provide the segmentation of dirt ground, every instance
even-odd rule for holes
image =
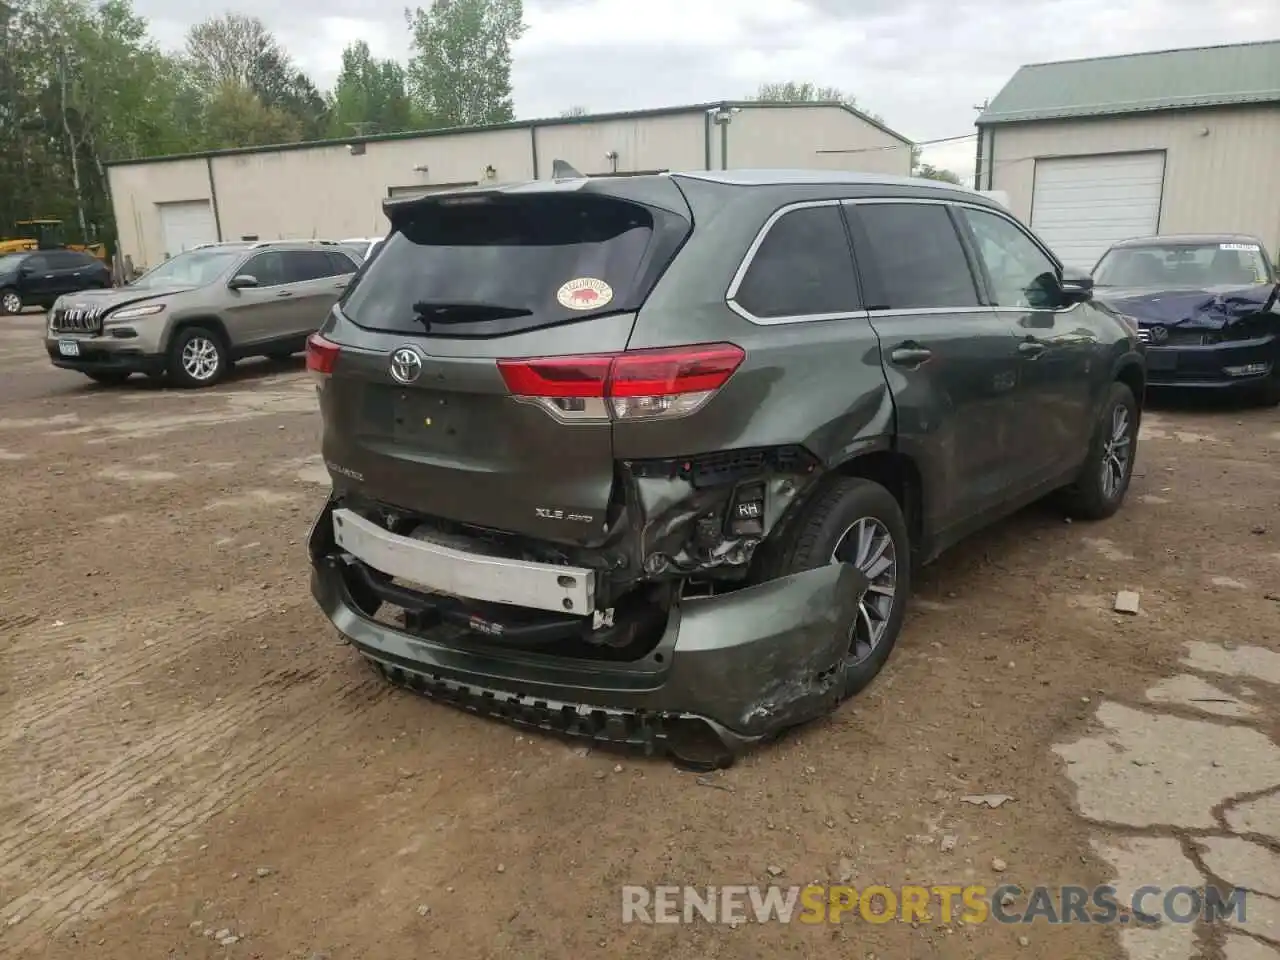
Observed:
[[[39,315],[0,320],[0,519],[7,536],[0,558],[0,956],[322,958],[800,957],[1099,958],[1141,954],[1114,927],[920,923],[623,925],[621,885],[997,883],[1094,885],[1115,878],[1116,860],[1099,853],[1096,822],[1115,820],[1157,839],[1173,829],[1088,809],[1112,796],[1084,775],[1102,754],[1079,745],[1124,738],[1106,733],[1179,672],[1189,644],[1280,651],[1280,417],[1274,409],[1155,408],[1147,419],[1129,503],[1111,522],[1074,525],[1038,506],[961,546],[923,573],[902,642],[881,679],[840,711],[708,778],[680,771],[665,761],[594,749],[481,719],[385,686],[334,633],[310,599],[304,538],[327,487],[318,459],[314,389],[298,365],[246,364],[213,392],[176,392],[141,381],[111,390],[50,368],[39,341]],[[1249,930],[1231,938],[1200,928],[1192,947],[1204,958],[1269,956],[1275,931]],[[1206,778],[1174,745],[1169,767],[1125,796],[1203,790]],[[1191,725],[1189,701],[1275,700],[1280,675],[1222,697],[1184,697],[1169,708]],[[1127,618],[1110,611],[1117,589],[1140,591],[1142,612]],[[993,793],[1014,798],[996,810],[960,802],[961,795]],[[1276,737],[1273,723],[1248,737]]]

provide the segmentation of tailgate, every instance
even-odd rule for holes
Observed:
[[[600,400],[585,399],[570,376],[560,398],[515,398],[497,361],[508,359],[599,355],[625,351],[638,307],[690,227],[681,214],[597,190],[510,192],[496,191],[430,198],[389,208],[393,232],[344,297],[322,333],[341,350],[321,391],[324,457],[336,485],[404,511],[549,540],[585,544],[602,540],[614,485],[612,426]]]

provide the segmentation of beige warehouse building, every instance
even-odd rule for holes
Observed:
[[[1275,257],[1280,242],[1280,40],[1022,66],[978,118],[977,188],[1006,192],[1013,212],[1032,226],[1065,262],[1090,270],[1107,247],[1118,240],[1160,233],[1239,232],[1259,236]]]
[[[380,202],[389,197],[488,182],[498,183],[550,178],[553,162],[561,159],[586,175],[633,174],[673,170],[804,167],[910,175],[912,142],[865,114],[836,104],[774,104],[727,102],[623,113],[519,122],[491,126],[132,160],[111,164],[109,178],[121,252],[139,265],[150,265],[201,242],[236,239],[333,238],[382,235],[386,228]]]

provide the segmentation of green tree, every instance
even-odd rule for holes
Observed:
[[[204,121],[205,139],[201,145],[206,149],[214,149],[230,146],[260,146],[290,142],[299,139],[301,128],[300,122],[282,110],[267,105],[250,89],[240,84],[228,82],[211,94],[204,106]]]
[[[330,98],[329,112],[331,136],[345,136],[353,133],[392,133],[410,130],[418,126],[415,112],[407,91],[407,75],[403,66],[394,60],[374,58],[367,43],[361,40],[345,47],[342,57],[342,66]]]
[[[808,82],[787,81],[762,83],[753,99],[761,102],[811,103],[818,102],[837,103],[856,109],[880,123],[884,122],[882,117],[859,106],[856,98],[837,87],[831,86],[821,86]]]
[[[216,97],[225,97],[227,88],[234,85],[248,90],[269,111],[277,111],[292,121],[300,138],[315,138],[322,136],[328,125],[327,106],[324,99],[307,76],[294,65],[289,55],[259,18],[230,13],[198,23],[187,32],[185,58],[191,84],[210,102]],[[251,115],[267,123],[270,129],[281,128],[280,119],[256,109]]]
[[[511,46],[524,32],[522,0],[432,0],[430,6],[405,12],[412,35],[412,53],[408,71],[410,91],[418,108],[435,126],[464,126],[509,121],[514,117],[511,78]]]
[[[948,169],[936,167],[926,163],[920,163],[913,171],[914,176],[955,184],[962,184],[960,176]]]

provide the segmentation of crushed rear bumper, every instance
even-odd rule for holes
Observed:
[[[507,648],[446,632],[419,634],[378,622],[353,599],[360,591],[358,574],[334,544],[331,502],[318,518],[309,538],[313,596],[342,635],[393,681],[475,712],[570,735],[625,744],[652,753],[670,753],[691,765],[725,765],[754,742],[829,711],[841,697],[843,680],[840,668],[866,579],[860,571],[848,565],[830,565],[711,598],[681,600],[672,610],[662,639],[642,659],[626,662],[573,658]]]

